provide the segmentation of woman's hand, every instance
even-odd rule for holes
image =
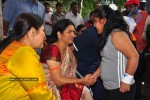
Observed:
[[[120,85],[120,92],[124,93],[130,91],[130,84],[127,84],[123,82],[121,82]]]
[[[100,67],[98,67],[96,71],[90,76],[90,79],[93,79],[93,83],[90,85],[93,85],[97,80],[97,79],[100,75]]]
[[[91,74],[87,74],[86,76],[82,78],[83,80],[83,84],[87,86],[90,86],[93,82],[92,78],[91,80],[90,78]]]

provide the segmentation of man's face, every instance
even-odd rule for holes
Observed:
[[[71,9],[73,13],[73,14],[77,15],[78,11],[78,5],[73,5]]]
[[[61,6],[60,6],[56,7],[57,14],[58,13],[62,13],[63,7]]]
[[[134,4],[129,4],[131,5],[126,5],[125,7],[127,11],[133,11],[133,10],[135,6]]]

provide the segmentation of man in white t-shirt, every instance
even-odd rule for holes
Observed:
[[[78,25],[83,24],[85,24],[83,22],[83,18],[82,17],[78,12],[78,4],[76,2],[72,2],[71,5],[71,11],[66,14],[65,19],[67,19],[71,20],[74,24],[77,29],[77,27]]]
[[[51,16],[53,14],[50,10],[50,6],[49,2],[45,2],[44,4],[45,8],[45,24],[44,28],[45,26],[45,30],[47,41],[48,44],[50,40],[50,36],[52,31],[53,25],[52,27]]]

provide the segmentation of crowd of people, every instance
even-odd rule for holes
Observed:
[[[63,4],[57,1],[54,13],[47,0],[43,4],[37,0],[6,0],[3,10],[2,17],[3,15],[3,39],[0,43],[0,99],[5,100],[11,99],[15,100],[19,99],[32,100],[150,100],[150,81],[149,76],[150,70],[149,66],[150,54],[150,16],[148,11],[145,11],[143,7],[144,1],[134,0],[127,0],[124,5],[125,10],[123,11],[119,10],[115,4],[104,5],[97,1],[93,5],[93,10],[88,13],[84,20],[78,10],[78,2],[72,2],[70,6],[70,12],[66,13],[63,13]]]

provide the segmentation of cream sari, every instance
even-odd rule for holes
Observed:
[[[76,77],[76,75],[77,61],[73,53],[69,47],[67,47],[66,52],[64,56],[64,58],[62,62],[60,67],[61,73],[61,74],[64,78],[68,78],[75,79]],[[49,89],[52,89],[53,94],[57,97],[57,100],[61,100],[61,98],[60,94],[59,89],[55,84],[53,80],[49,71],[49,68],[47,64],[42,63],[42,65],[44,69],[46,75],[46,79],[47,83]],[[81,97],[84,97],[80,100],[92,100],[92,97],[88,91],[87,91],[84,87],[83,92]],[[89,95],[90,95],[90,97],[86,97],[89,99],[84,98]]]

